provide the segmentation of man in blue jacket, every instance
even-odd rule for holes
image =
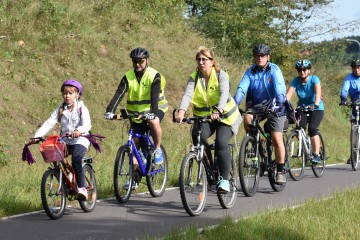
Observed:
[[[277,167],[276,184],[286,184],[286,177],[284,173],[285,153],[285,148],[283,140],[283,130],[286,117],[284,113],[284,103],[286,99],[286,87],[282,73],[278,66],[270,62],[270,47],[264,44],[261,44],[254,47],[253,52],[253,56],[255,64],[250,67],[245,73],[238,86],[234,99],[238,105],[241,103],[246,95],[246,109],[248,113],[251,110],[255,112],[272,110],[278,113],[267,115],[267,132],[270,132],[272,139],[275,152]],[[250,113],[244,116],[244,125],[246,132],[250,131],[248,125],[251,124],[253,117]]]
[[[344,82],[341,89],[340,96],[340,101],[341,99],[340,105],[345,105],[347,102],[347,98],[349,94],[350,96],[351,102],[356,102],[360,100],[360,59],[355,59],[351,61],[352,72],[347,75],[344,80]],[[354,124],[355,117],[354,117],[352,112],[350,119],[351,119],[351,124]],[[350,157],[347,162],[349,165],[351,162],[351,157]]]

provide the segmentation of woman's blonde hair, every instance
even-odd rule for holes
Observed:
[[[196,60],[200,54],[205,56],[211,60],[213,61],[213,66],[218,73],[221,70],[220,66],[217,62],[215,58],[214,53],[212,50],[207,48],[203,46],[200,46],[197,51],[196,56]]]

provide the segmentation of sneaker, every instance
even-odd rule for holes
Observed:
[[[133,180],[132,189],[132,190],[136,190],[138,187],[138,183],[137,182]],[[131,182],[127,181],[124,186],[123,188],[126,190],[128,190],[130,183]]]
[[[88,195],[87,191],[85,187],[80,187],[82,188],[78,188],[78,194],[77,192],[78,199],[79,201],[83,201],[87,200],[88,196]]]
[[[155,164],[159,164],[163,163],[163,153],[161,149],[160,148],[156,148],[154,152],[154,162]]]
[[[318,164],[321,163],[320,155],[316,154],[314,154],[312,159],[312,163]]]
[[[216,185],[217,191],[219,193],[226,193],[230,191],[230,184],[228,180],[224,180],[221,178]]]
[[[284,173],[282,172],[277,172],[276,179],[276,183],[279,185],[284,185],[286,182],[286,177]]]

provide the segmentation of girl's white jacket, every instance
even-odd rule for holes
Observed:
[[[74,111],[70,112],[65,108],[62,115],[61,120],[61,135],[64,135],[66,133],[72,133],[76,129],[83,134],[88,134],[91,128],[91,121],[89,112],[88,108],[84,105],[83,101],[77,101],[79,102],[74,102],[75,106],[74,107]],[[60,107],[64,104],[60,104],[51,115],[50,118],[45,121],[35,134],[34,137],[42,137],[46,135],[58,122],[58,116]],[[88,139],[84,137],[81,137],[72,139],[64,138],[63,140],[69,145],[80,144],[88,148],[90,143]]]

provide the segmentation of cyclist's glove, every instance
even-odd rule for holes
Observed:
[[[104,114],[104,118],[107,119],[113,119],[114,115],[115,114],[111,112],[107,112]]]
[[[146,118],[147,120],[151,120],[155,119],[156,116],[155,113],[148,113],[147,115],[146,113]]]

